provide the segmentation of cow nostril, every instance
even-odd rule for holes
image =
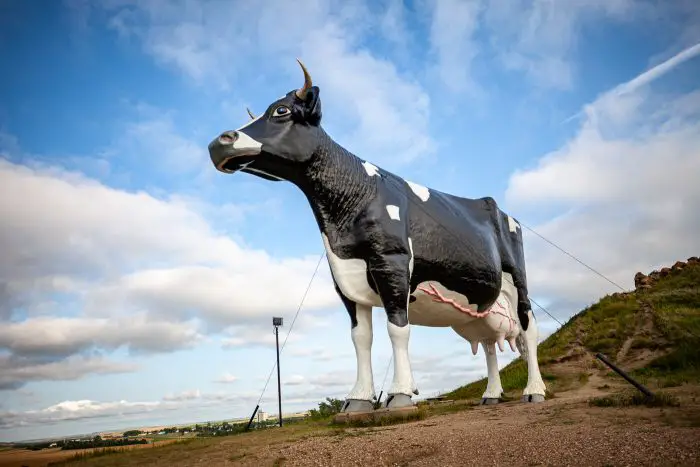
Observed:
[[[236,139],[237,135],[236,133],[230,133],[226,132],[228,133],[223,133],[219,138],[219,142],[222,144],[228,145],[234,143]]]

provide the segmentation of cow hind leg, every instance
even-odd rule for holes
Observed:
[[[486,405],[497,404],[502,396],[503,390],[501,383],[495,346],[493,342],[488,343],[482,342],[482,346],[486,356],[488,380],[486,389],[482,396],[481,404]]]
[[[543,402],[545,398],[546,387],[540,373],[537,356],[538,334],[537,324],[534,318],[532,311],[528,309],[528,320],[529,324],[527,330],[522,330],[518,337],[517,346],[527,363],[528,373],[528,379],[527,384],[523,391],[522,402]]]

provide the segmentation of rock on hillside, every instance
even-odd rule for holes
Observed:
[[[595,353],[600,352],[650,387],[674,387],[689,383],[700,384],[700,307],[700,258],[692,257],[685,262],[679,261],[672,265],[646,275],[640,272],[635,275],[635,291],[609,294],[593,305],[575,315],[556,332],[539,344],[538,353],[542,373],[549,390],[556,393],[580,389],[589,385],[604,386],[623,384],[622,380],[594,357]],[[501,376],[506,398],[519,398],[527,378],[525,362],[520,357],[502,369]],[[487,384],[485,378],[445,394],[449,398],[480,398]]]

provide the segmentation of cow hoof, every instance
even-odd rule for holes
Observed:
[[[481,403],[481,405],[494,405],[499,403],[501,399],[497,398],[482,398]]]
[[[360,412],[370,412],[374,410],[374,406],[371,401],[365,400],[350,399],[345,401],[345,403],[341,412],[345,413]]]
[[[536,394],[531,394],[529,395],[523,395],[521,399],[522,402],[531,403],[538,403],[543,402],[545,401],[545,397],[544,395]]]
[[[393,394],[388,396],[386,404],[386,408],[399,408],[413,406],[413,402],[412,401],[411,396],[404,394]]]

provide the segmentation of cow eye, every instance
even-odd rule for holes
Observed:
[[[273,115],[274,117],[287,115],[290,113],[290,109],[288,107],[284,106],[279,106],[274,110]]]

